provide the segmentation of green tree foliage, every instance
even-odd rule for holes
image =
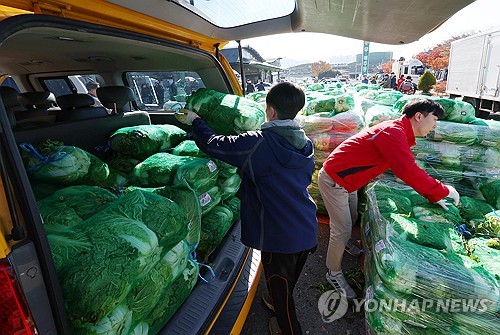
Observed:
[[[420,78],[418,82],[418,88],[420,91],[421,89],[424,94],[428,94],[431,88],[435,85],[436,85],[436,78],[430,71],[426,70],[422,76]]]
[[[319,78],[317,79],[326,78],[334,78],[342,74],[341,73],[341,72],[337,70],[332,69],[322,72],[320,72],[317,77]]]

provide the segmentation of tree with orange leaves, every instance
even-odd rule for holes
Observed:
[[[451,44],[451,42],[471,35],[471,33],[467,33],[460,36],[455,36],[447,40],[442,42],[436,46],[426,51],[420,53],[415,56],[415,58],[421,61],[425,66],[434,70],[439,70],[447,67],[449,63],[449,59]]]
[[[391,60],[381,65],[381,68],[384,73],[391,73],[392,71],[392,66],[394,62],[395,61]]]
[[[320,61],[311,64],[311,72],[313,75],[313,76],[317,78],[319,74],[327,71],[332,70],[332,66],[328,63],[324,61]]]

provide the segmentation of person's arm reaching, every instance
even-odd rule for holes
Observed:
[[[249,132],[238,135],[230,136],[220,135],[214,132],[207,123],[194,112],[186,110],[182,110],[182,112],[175,115],[178,121],[185,124],[192,125],[193,137],[198,147],[204,152],[212,157],[226,162],[236,167],[241,167],[245,162],[250,154],[257,147],[257,143],[263,138],[256,132]]]

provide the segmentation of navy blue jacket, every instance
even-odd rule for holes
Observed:
[[[259,131],[248,132],[235,136],[225,136],[216,134],[201,118],[193,120],[193,133],[195,142],[202,151],[217,159],[224,161],[238,168],[242,181],[238,194],[241,204],[242,242],[247,246],[267,252],[294,253],[311,249],[317,245],[317,229],[316,206],[309,194],[307,188],[310,184],[314,169],[313,146],[310,140],[306,137],[305,146],[300,150],[291,145],[286,138],[269,128]]]

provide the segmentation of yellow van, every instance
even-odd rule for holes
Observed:
[[[56,191],[49,185],[33,185],[23,163],[24,153],[37,154],[31,148],[48,139],[83,149],[103,159],[110,134],[123,127],[158,124],[177,125],[174,114],[192,92],[203,87],[229,94],[243,95],[244,74],[239,81],[219,50],[229,41],[285,32],[322,32],[382,43],[396,44],[413,42],[436,27],[473,0],[457,0],[446,4],[421,0],[411,2],[411,7],[402,12],[397,1],[325,1],[285,0],[244,2],[224,0],[213,1],[105,0],[0,0],[0,282],[0,334],[239,334],[251,306],[261,271],[259,252],[246,247],[239,241],[240,227],[238,217],[234,217],[233,224],[201,266],[201,276],[187,292],[180,286],[173,291],[183,297],[147,309],[149,314],[169,315],[152,325],[131,322],[137,311],[121,301],[106,301],[114,313],[97,312],[88,318],[76,318],[68,310],[67,291],[61,283],[42,216],[40,201]],[[89,272],[73,274],[83,282],[98,277],[107,270],[93,268],[91,264],[78,264]],[[116,271],[108,284],[114,288],[125,276],[125,272]],[[101,252],[100,243],[83,248],[84,252]],[[68,259],[81,245],[71,244],[66,250]],[[96,88],[99,101],[89,100],[87,94]],[[175,278],[188,277],[193,272],[183,271]],[[145,285],[143,293],[150,294],[154,287]],[[81,292],[81,300],[72,304],[83,303],[88,297]],[[75,100],[61,98],[69,95],[80,97]],[[99,290],[92,296],[103,298]]]

